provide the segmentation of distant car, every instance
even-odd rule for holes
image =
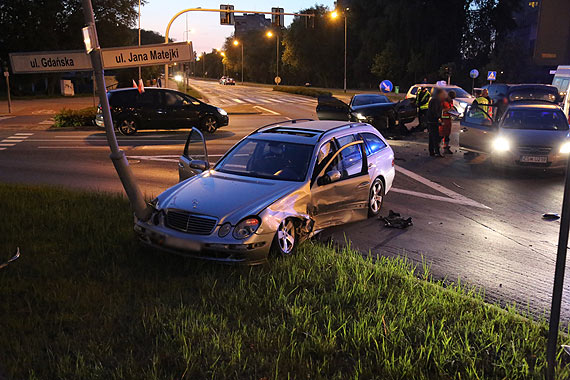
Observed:
[[[236,83],[234,79],[235,78],[228,77],[223,84],[226,85],[235,85]]]
[[[508,104],[500,119],[496,120],[491,115],[497,113],[493,111],[494,106],[478,105],[473,105],[469,107],[461,123],[461,132],[459,136],[459,143],[462,147],[479,152],[489,154],[492,162],[501,166],[547,168],[555,169],[564,168],[570,152],[569,123],[566,117],[560,108],[555,104],[542,101],[519,101]]]
[[[412,122],[415,118],[417,114],[417,109],[414,102],[410,100],[405,100],[395,103],[390,100],[387,96],[379,94],[357,94],[352,97],[349,105],[334,97],[326,96],[319,97],[316,111],[320,120],[343,120],[369,123],[379,130],[394,130],[396,126],[404,127],[406,123]]]
[[[405,98],[415,100],[417,92],[420,87],[429,89],[430,93],[433,95],[434,90],[438,88],[442,89],[448,92],[452,90],[455,92],[456,96],[453,103],[456,110],[460,117],[462,117],[464,113],[467,106],[471,105],[475,98],[461,87],[453,85],[448,85],[442,86],[435,84],[414,84],[408,91]]]
[[[517,101],[544,101],[554,103],[558,103],[562,100],[558,90],[555,86],[546,84],[504,84],[498,83],[484,86],[483,89],[487,89],[490,97],[493,103],[499,103],[503,101],[509,103]]]
[[[134,135],[138,130],[147,129],[173,129],[197,127],[206,132],[213,133],[220,127],[228,125],[229,118],[225,110],[202,102],[183,93],[173,90],[161,88],[147,87],[141,94],[137,88],[127,88],[108,91],[107,95],[109,100],[113,120],[117,129],[124,135]],[[99,105],[95,121],[97,126],[103,128],[104,124],[101,106]]]
[[[210,169],[206,147],[202,134],[195,128],[190,134],[179,163],[180,183],[168,189],[151,202],[154,212],[148,221],[136,220],[135,231],[144,243],[169,252],[222,262],[255,264],[265,261],[270,253],[276,255],[291,255],[300,243],[325,228],[364,219],[379,214],[385,196],[391,188],[395,173],[393,151],[381,134],[372,126],[362,123],[333,121],[292,120],[265,126],[248,135],[233,147]]]
[[[227,79],[227,77],[226,76],[222,76],[219,81],[219,85],[220,84],[224,85]]]

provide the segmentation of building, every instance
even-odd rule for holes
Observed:
[[[271,26],[271,19],[266,18],[263,14],[245,14],[241,15],[235,15],[235,36],[238,37],[249,32],[254,31],[258,31],[266,29]]]
[[[570,64],[570,0],[542,0],[538,1],[531,1],[531,3],[540,2],[540,9],[537,22],[537,33],[533,59],[535,63],[542,66],[549,66],[566,65]]]

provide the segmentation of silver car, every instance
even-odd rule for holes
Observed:
[[[459,142],[461,146],[474,151],[489,154],[492,163],[509,167],[527,167],[559,169],[565,167],[570,152],[569,123],[561,108],[551,102],[534,102],[513,102],[503,110],[498,107],[484,105],[480,106],[474,105],[469,108],[461,122],[461,132],[459,136]]]
[[[206,146],[202,134],[194,128],[191,132],[179,162],[180,183],[165,191],[152,202],[155,211],[149,221],[136,220],[135,231],[143,242],[166,251],[217,261],[254,264],[264,262],[269,254],[288,255],[294,252],[299,243],[327,227],[357,221],[379,213],[386,193],[390,190],[394,177],[394,153],[382,135],[369,124],[333,121],[291,120],[262,127],[241,140],[223,156],[213,168],[209,166]]]

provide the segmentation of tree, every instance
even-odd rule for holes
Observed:
[[[235,46],[233,42],[235,38],[232,36],[226,39],[224,46],[225,55],[224,60],[228,74],[237,78],[241,78],[241,49],[243,44],[244,60],[244,80],[266,83],[272,83],[275,76],[276,48],[275,36],[272,38],[266,38],[266,31],[262,30],[253,30],[240,35],[239,45]],[[283,48],[280,48],[280,53],[283,54]]]

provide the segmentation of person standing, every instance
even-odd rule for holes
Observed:
[[[440,88],[435,89],[434,94],[429,102],[427,114],[427,120],[429,136],[429,143],[428,148],[430,156],[439,157],[443,157],[440,152],[440,143],[441,139],[439,133],[439,126],[441,123],[442,112],[443,110],[442,105],[447,96],[446,92]]]
[[[431,95],[430,94],[429,90],[424,87],[419,87],[416,97],[416,104],[418,108],[418,116],[419,126],[421,130],[427,128],[427,123],[426,116]]]
[[[455,99],[456,95],[455,91],[451,90],[448,94],[446,99],[442,102],[442,122],[439,128],[439,133],[443,143],[443,149],[446,154],[453,154],[450,148],[450,137],[452,125],[451,114],[448,112],[453,109],[453,99]]]

